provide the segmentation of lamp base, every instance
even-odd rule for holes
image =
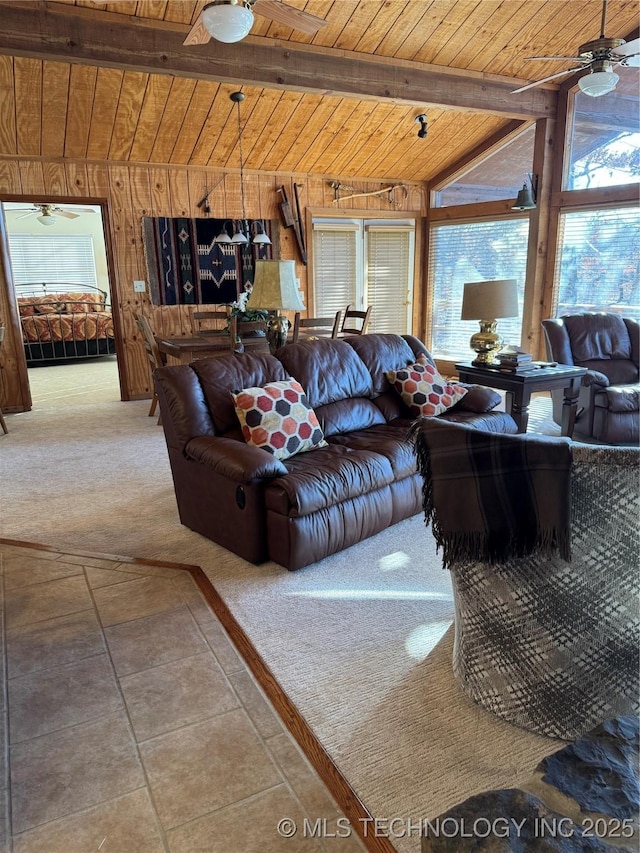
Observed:
[[[497,320],[480,320],[480,331],[474,334],[470,340],[470,346],[477,354],[476,358],[471,362],[475,366],[497,366],[499,363],[495,355],[501,348],[503,344],[503,338],[496,332]]]
[[[279,315],[277,312],[267,323],[266,336],[269,345],[270,353],[273,354],[280,348],[286,344],[288,331],[290,323],[287,317]]]

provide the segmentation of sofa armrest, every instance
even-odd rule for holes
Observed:
[[[452,410],[458,410],[467,411],[480,414],[488,412],[495,408],[502,400],[501,395],[493,389],[487,387],[462,383],[456,383],[468,389],[467,394],[460,400],[455,405]]]
[[[589,369],[586,374],[582,377],[582,381],[581,383],[583,387],[589,387],[596,385],[607,387],[610,385],[610,381],[606,375],[596,370]],[[593,390],[599,390],[598,388]]]
[[[284,475],[288,472],[282,462],[266,451],[239,441],[222,437],[200,436],[190,440],[185,447],[185,454],[189,459],[209,466],[213,471],[237,483],[247,484],[257,479],[265,479]]]

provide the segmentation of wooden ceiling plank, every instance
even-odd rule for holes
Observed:
[[[390,113],[395,109],[387,104],[378,104],[367,120],[361,123],[357,129],[357,133],[349,146],[344,148],[332,165],[332,170],[338,174],[357,174],[357,163],[365,160],[376,145],[380,144],[389,131],[388,121]]]
[[[115,2],[108,3],[105,7],[107,11],[128,15],[135,15],[137,3],[136,0],[115,0]]]
[[[155,139],[150,158],[152,162],[168,163],[182,127],[196,84],[196,80],[177,77],[172,80],[171,88]]]
[[[121,87],[120,96],[111,138],[108,159],[118,161],[127,160],[133,143],[138,119],[144,96],[147,80],[149,75],[141,72],[127,71],[124,76]]]
[[[371,24],[379,8],[379,4],[370,2],[366,3],[357,3],[353,13],[349,19],[348,23],[336,40],[333,46],[339,49],[353,50],[356,43],[364,36]]]
[[[159,132],[160,126],[171,88],[172,82],[171,78],[153,74],[149,75],[129,157],[132,161],[141,162],[149,162]]]
[[[207,81],[199,80],[196,84],[183,125],[171,154],[169,162],[173,164],[189,164],[191,156],[207,118],[212,103],[220,85]]]
[[[314,163],[311,171],[325,174],[336,173],[334,162],[339,152],[350,149],[355,143],[354,141],[360,131],[360,126],[368,121],[377,106],[371,101],[356,101],[354,109],[344,121],[335,134],[332,143]],[[345,98],[345,103],[352,103],[351,98]]]
[[[17,153],[23,155],[41,155],[41,116],[42,84],[42,62],[36,59],[16,57],[14,61],[15,87],[16,104],[20,105],[16,115],[17,145]]]
[[[310,42],[315,46],[333,47],[348,23],[356,8],[357,0],[336,0],[332,6],[329,13],[325,16],[327,20],[327,25],[319,30]]]
[[[279,121],[279,115],[278,106],[283,94],[280,90],[264,89],[260,90],[254,89],[247,89],[248,97],[253,106],[250,116],[246,124],[251,127],[251,132],[243,134],[243,152],[247,168],[256,169],[256,158],[262,159],[263,139],[264,128],[274,121]]]
[[[394,28],[398,20],[404,16],[409,6],[409,2],[396,2],[394,3],[383,3],[378,10],[363,34],[352,49],[359,52],[375,54],[383,41]]]
[[[386,114],[383,120],[371,134],[367,134],[367,129],[363,127],[362,142],[353,152],[346,166],[348,173],[353,174],[357,172],[367,174],[363,167],[371,155],[378,151],[378,147],[384,144],[388,137],[392,136],[394,128],[406,115],[406,105],[396,107],[384,105]]]
[[[226,125],[230,117],[233,105],[229,97],[230,93],[238,88],[236,84],[225,83],[219,86],[207,118],[194,149],[191,162],[200,165],[206,165],[217,145],[221,132]]]
[[[14,66],[13,57],[3,55],[0,59],[0,152],[8,154],[17,154],[16,106],[15,89]]]
[[[107,160],[119,101],[124,72],[118,69],[108,68],[98,68],[91,122],[87,150],[87,158],[91,160]]]
[[[179,3],[171,2],[167,3],[167,8],[164,16],[164,20],[179,23],[187,24],[191,25],[195,20],[197,16],[196,11],[200,12],[200,5],[192,0],[185,0]]]
[[[291,120],[292,126],[296,127],[296,132],[293,138],[282,135],[279,145],[274,146],[270,155],[270,163],[275,162],[274,170],[279,169],[283,171],[296,171],[296,164],[304,163],[309,149],[317,135],[335,110],[336,99],[330,98],[322,99],[318,96],[306,95]],[[307,171],[306,166],[302,165],[299,171]]]
[[[277,113],[278,121],[272,121],[262,130],[260,140],[260,149],[254,148],[252,160],[255,168],[259,170],[266,170],[264,165],[273,146],[281,135],[286,135],[289,120],[303,97],[300,93],[285,91],[279,100]]]
[[[461,57],[481,28],[482,24],[490,10],[494,9],[501,0],[465,0],[465,2],[451,5],[441,21],[435,28],[431,35],[411,58],[416,61],[430,62],[447,66],[464,67],[464,61]]]
[[[313,172],[318,161],[322,159],[326,151],[335,144],[342,129],[349,124],[358,104],[351,99],[343,99],[335,103],[331,116],[317,133],[304,156],[305,172]],[[301,171],[299,163],[294,171]]]
[[[160,20],[164,20],[168,5],[167,0],[138,0],[135,14],[140,17]]]
[[[69,94],[67,106],[66,131],[64,143],[64,156],[71,159],[84,159],[86,155],[97,74],[97,68],[72,64],[69,82]]]
[[[68,194],[66,171],[62,162],[47,161],[43,163],[43,175],[45,190],[48,195],[55,196],[67,196]]]
[[[71,67],[66,63],[44,61],[43,66],[43,82],[42,123],[43,133],[41,150],[44,157],[60,157],[64,155],[66,129],[68,118],[68,106],[70,75]]]
[[[182,34],[167,29],[135,25],[118,15],[118,22],[112,24],[83,15],[74,17],[50,12],[48,7],[34,11],[25,10],[21,5],[1,2],[4,26],[0,34],[0,53],[27,53],[53,59],[68,59],[72,41],[74,58],[95,65],[106,64],[110,66],[224,81],[243,80],[249,85],[270,86],[314,93],[368,98],[422,105],[427,94],[431,104],[522,117],[545,117],[553,112],[556,98],[555,92],[535,89],[512,96],[512,81],[491,79],[485,75],[470,75],[370,58],[359,59],[311,49],[304,44],[294,48],[246,41],[239,44],[220,44],[205,51],[184,47],[181,42]]]
[[[381,55],[393,57],[399,55],[402,51],[406,51],[405,58],[411,57],[428,36],[431,28],[430,24],[434,16],[433,9],[436,4],[435,0],[426,0],[422,3],[408,3],[405,10],[394,26],[380,44],[377,51]]]
[[[501,52],[507,41],[506,32],[518,31],[521,26],[523,18],[531,18],[530,7],[525,3],[517,3],[512,1],[508,4],[503,2],[486,19],[473,41],[469,46],[469,50],[465,52],[465,67],[474,70],[483,71],[492,66]]]
[[[537,41],[540,31],[556,19],[557,5],[550,2],[544,2],[535,15],[526,14],[522,26],[510,36],[507,44],[502,44],[500,52],[492,60],[491,67],[496,69],[496,73],[503,73],[508,75],[510,69],[522,67],[522,58],[528,55],[539,55],[539,51],[545,51],[544,46]],[[526,7],[523,12],[527,12]]]
[[[306,2],[302,8],[319,18],[326,20],[327,16],[331,11],[332,6],[334,5],[333,0],[316,0],[311,4]],[[312,44],[318,33],[304,33],[297,30],[292,30],[292,39],[297,44]],[[325,26],[320,29],[326,29]]]

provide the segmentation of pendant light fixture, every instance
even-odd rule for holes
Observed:
[[[251,10],[249,0],[215,0],[205,6],[201,14],[202,23],[211,36],[218,41],[226,43],[237,43],[246,37],[250,31],[254,21],[254,16]]]

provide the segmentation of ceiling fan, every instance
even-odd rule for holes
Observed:
[[[184,45],[205,44],[212,38],[225,43],[239,42],[248,35],[254,22],[254,13],[275,22],[281,23],[304,33],[313,35],[328,22],[309,13],[291,6],[282,0],[214,0],[205,6],[184,41]]]
[[[28,211],[22,216],[18,217],[20,220],[34,215],[40,223],[46,226],[53,225],[59,216],[69,219],[74,219],[85,213],[95,213],[94,208],[75,207],[73,211],[52,204],[42,203],[34,203],[33,208],[15,208],[15,212],[24,211]]]
[[[558,56],[526,57],[528,61],[544,60],[563,61],[572,61],[581,63],[577,65],[516,89],[512,93],[521,92],[553,79],[589,68],[590,73],[581,77],[577,83],[582,92],[592,97],[599,97],[612,91],[618,83],[619,75],[613,71],[613,67],[640,67],[640,39],[635,39],[627,43],[622,38],[609,38],[605,36],[605,28],[607,0],[603,0],[600,36],[579,46],[576,57]]]

